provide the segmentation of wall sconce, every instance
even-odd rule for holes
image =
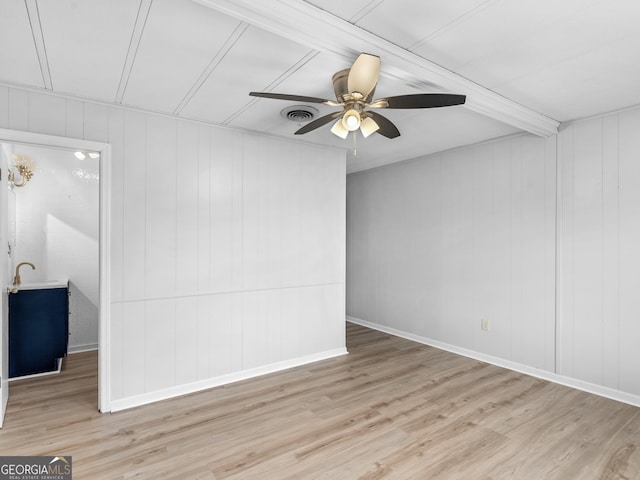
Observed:
[[[87,156],[88,155],[91,159],[95,159],[99,158],[100,154],[97,152],[76,151],[75,151],[74,156],[79,160],[84,160]]]
[[[14,165],[18,170],[17,174],[23,179],[20,183],[15,182],[16,174],[10,167],[8,173],[8,180],[11,185],[17,187],[23,187],[32,178],[35,168],[35,164],[31,158],[27,155],[13,154],[12,157]]]

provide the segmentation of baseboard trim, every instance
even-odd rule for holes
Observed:
[[[110,411],[115,412],[144,405],[155,402],[172,398],[252,378],[293,368],[320,361],[329,359],[348,354],[345,347],[331,350],[271,364],[246,370],[173,387],[122,399],[112,400]]]
[[[98,350],[98,344],[96,343],[91,343],[93,344],[89,344],[70,346],[68,348],[68,354],[71,354]]]
[[[557,374],[518,363],[449,344],[400,330],[366,321],[355,317],[347,316],[347,322],[359,325],[402,338],[450,352],[521,373],[597,395],[635,406],[640,408],[640,396],[573,378]]]

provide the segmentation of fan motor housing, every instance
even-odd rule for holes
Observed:
[[[295,105],[284,108],[281,112],[281,115],[288,120],[297,123],[304,123],[308,122],[312,120],[317,116],[318,112],[316,108],[306,105]]]

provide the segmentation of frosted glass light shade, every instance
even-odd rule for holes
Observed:
[[[361,122],[360,128],[363,135],[366,138],[377,131],[381,127],[370,117],[365,117]]]
[[[342,138],[342,139],[346,139],[349,133],[349,130],[344,127],[343,124],[343,119],[339,119],[333,126],[331,129],[331,132],[336,135]]]
[[[353,131],[357,130],[360,126],[361,121],[359,112],[351,108],[351,110],[346,111],[342,119],[342,123],[345,129],[349,131]]]

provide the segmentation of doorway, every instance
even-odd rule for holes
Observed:
[[[90,162],[72,169],[71,174],[88,185],[94,182],[97,189],[97,225],[97,245],[91,246],[90,228],[85,221],[74,219],[75,227],[70,227],[70,217],[65,220],[59,215],[48,215],[45,232],[51,231],[53,236],[63,236],[83,246],[84,251],[93,248],[97,250],[97,261],[96,270],[98,281],[94,291],[87,287],[86,276],[89,270],[81,268],[74,274],[76,278],[76,298],[72,300],[72,307],[83,309],[88,316],[95,316],[95,324],[75,325],[75,335],[70,338],[70,352],[85,350],[98,347],[98,409],[102,412],[110,411],[109,379],[110,289],[109,266],[110,236],[110,145],[103,143],[76,139],[0,129],[0,143],[13,145],[34,157],[44,151],[55,152],[57,156],[73,156],[76,151],[86,153],[91,152],[97,154],[95,169],[90,168]],[[7,323],[7,310],[5,297],[0,305],[2,320],[2,341],[0,349],[4,372],[6,367]],[[11,248],[8,208],[9,196],[5,194],[2,198],[2,221],[3,243]],[[40,259],[55,271],[59,271],[64,256],[55,251],[52,258]],[[12,282],[8,259],[4,257],[1,275],[4,288]],[[3,399],[11,391],[3,374],[1,386]],[[3,170],[7,173],[11,163],[3,158]],[[73,335],[75,319],[71,316],[70,323]],[[90,190],[82,187],[76,194]],[[20,252],[20,247],[14,245],[15,253]],[[73,187],[59,186],[62,190]],[[68,212],[72,217],[78,213]],[[2,405],[2,416],[6,405]]]

